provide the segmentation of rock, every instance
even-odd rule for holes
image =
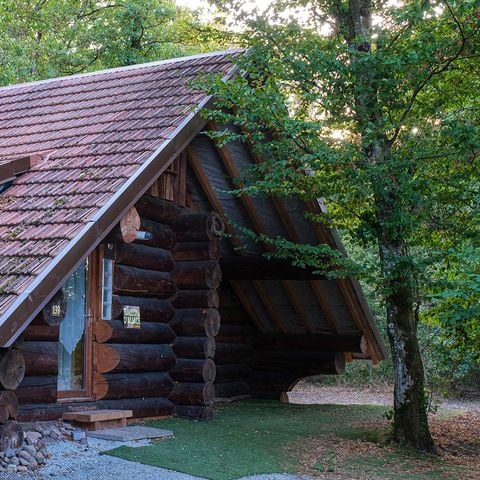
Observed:
[[[17,467],[17,472],[28,472],[28,467],[23,465],[21,465]]]
[[[42,453],[38,452],[35,456],[35,458],[38,464],[41,465],[45,465],[46,463],[46,461],[44,455]]]
[[[24,445],[22,450],[27,452],[33,457],[36,455],[37,451],[37,449],[32,445]]]
[[[9,464],[6,468],[7,473],[16,473],[17,471],[17,466],[12,464]]]
[[[57,443],[56,440],[56,439],[49,437],[43,439],[44,445],[51,445]]]
[[[68,423],[65,423],[63,426],[64,429],[67,430],[71,431],[75,429],[76,428],[72,425]]]
[[[55,427],[54,426],[51,430],[51,436],[54,436],[54,438],[62,438],[62,433],[59,428]]]
[[[15,456],[9,458],[9,465],[19,465],[19,459]]]
[[[4,453],[4,454],[6,458],[10,458],[15,456],[15,452],[14,449],[10,448],[7,448]]]
[[[38,432],[34,431],[28,431],[24,433],[25,441],[28,445],[34,445],[42,438],[42,434]]]
[[[30,464],[27,460],[23,458],[19,458],[19,460],[20,466],[24,466],[28,467]]]
[[[36,466],[37,464],[37,462],[35,458],[26,451],[24,450],[22,451],[21,451],[18,457],[21,463],[24,465]],[[24,460],[24,462],[21,461]]]

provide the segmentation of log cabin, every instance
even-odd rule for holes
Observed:
[[[217,73],[227,79],[237,74],[233,60],[242,52],[230,50],[0,88],[0,423],[7,424],[12,417],[30,421],[60,418],[64,412],[89,409],[130,409],[136,417],[171,416],[210,419],[216,401],[249,398],[279,398],[304,376],[343,373],[345,362],[359,357],[377,363],[384,358],[384,346],[358,282],[354,278],[328,279],[263,255],[270,248],[238,234],[239,225],[258,233],[311,244],[325,243],[345,253],[336,232],[310,220],[306,212],[322,214],[322,203],[288,199],[229,195],[233,182],[250,164],[260,161],[246,144],[217,145],[203,132],[216,126],[208,124],[201,112],[215,100],[191,88],[189,82],[200,73]]]

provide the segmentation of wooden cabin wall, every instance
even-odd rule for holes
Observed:
[[[213,357],[215,353],[215,338],[220,326],[218,287],[221,281],[219,240],[224,230],[223,221],[213,212],[200,212],[180,207],[169,201],[146,195],[135,205],[140,217],[140,230],[151,233],[151,239],[125,243],[117,227],[104,240],[115,253],[113,284],[112,320],[97,320],[93,322],[93,401],[57,403],[58,339],[59,327],[46,325],[41,315],[26,329],[21,349],[25,358],[26,375],[16,392],[22,407],[21,419],[26,420],[42,420],[58,418],[63,411],[90,408],[132,409],[136,417],[175,415],[204,419],[211,418],[215,392],[213,384],[216,372]],[[126,305],[140,307],[141,328],[126,328],[123,323],[123,309]]]
[[[289,391],[300,379],[313,375],[342,373],[345,365],[344,354],[338,350],[359,351],[361,338],[356,336],[331,336],[312,334],[294,334],[275,332],[267,325],[254,325],[243,306],[239,298],[228,282],[224,282],[219,290],[221,325],[217,338],[217,349],[215,358],[217,373],[215,384],[217,400],[221,401],[246,398],[280,399],[284,393]]]
[[[228,282],[221,283],[220,240],[224,226],[222,221],[214,212],[203,212],[177,206],[172,202],[146,195],[135,205],[140,217],[140,229],[151,234],[151,239],[125,243],[115,229],[105,241],[114,244],[115,257],[113,311],[113,320],[97,320],[93,325],[93,400],[79,403],[57,403],[58,326],[46,325],[40,316],[26,329],[21,350],[25,359],[26,375],[16,392],[22,408],[20,418],[24,420],[58,418],[63,411],[90,408],[132,409],[135,417],[175,415],[199,419],[211,419],[213,402],[251,397],[262,398],[278,398],[301,378],[312,374],[341,373],[344,363],[342,348],[352,352],[361,339],[310,334],[277,333],[253,324],[240,300]],[[126,328],[123,323],[123,306],[137,305],[140,309],[141,329]]]
[[[225,229],[222,220],[212,212],[199,212],[191,209],[178,207],[173,203],[145,195],[137,205],[137,209],[143,219],[167,225],[173,232],[175,240],[170,250],[174,266],[170,271],[176,290],[175,296],[170,299],[174,308],[174,315],[167,321],[173,336],[168,345],[174,360],[165,373],[168,377],[171,386],[165,394],[166,399],[173,405],[173,413],[178,416],[202,419],[211,419],[215,392],[213,384],[216,372],[213,358],[215,354],[215,337],[220,325],[220,317],[218,313],[218,298],[217,289],[221,281],[221,272],[218,261],[220,255],[219,240]]]
[[[20,405],[20,420],[30,420],[30,413],[34,410],[41,411],[40,420],[57,419],[61,413],[57,408],[48,408],[57,406],[58,347],[59,325],[46,325],[41,312],[25,330],[20,348],[25,360],[25,375],[22,381],[15,391]],[[27,404],[28,408],[24,409]]]
[[[217,401],[221,401],[246,398],[251,397],[251,389],[249,384],[256,362],[256,353],[252,346],[254,336],[259,332],[253,326],[249,317],[229,283],[224,282],[219,290],[220,300],[220,310],[221,324],[219,332],[216,338],[217,342],[217,350],[215,360],[217,367],[217,375],[215,383]]]

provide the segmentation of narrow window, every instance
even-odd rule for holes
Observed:
[[[87,282],[88,262],[84,261],[66,282],[63,288],[63,291],[67,302],[65,318],[60,325],[58,352],[58,392],[78,392],[85,389],[85,336],[87,324]]]
[[[103,257],[102,280],[102,319],[107,320],[112,320],[112,303],[113,281],[113,259]]]

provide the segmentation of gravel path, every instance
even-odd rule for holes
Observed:
[[[25,474],[0,474],[0,479],[4,480],[47,480],[52,478],[58,480],[193,480],[197,480],[197,477],[168,470],[127,461],[99,453],[123,445],[134,446],[144,446],[149,442],[114,442],[90,438],[88,442],[88,446],[75,442],[59,440],[51,442],[47,447],[51,457],[46,465],[33,473]]]
[[[46,465],[33,473],[13,474],[0,473],[0,480],[47,480],[51,479],[60,480],[205,480],[198,477],[165,469],[128,461],[107,455],[101,455],[101,452],[123,445],[134,447],[147,445],[149,441],[125,442],[115,442],[89,438],[88,445],[83,445],[78,442],[74,442],[62,440],[52,441],[47,447],[51,457]],[[245,477],[241,480],[306,480],[306,477],[300,477],[284,474],[271,474]]]

